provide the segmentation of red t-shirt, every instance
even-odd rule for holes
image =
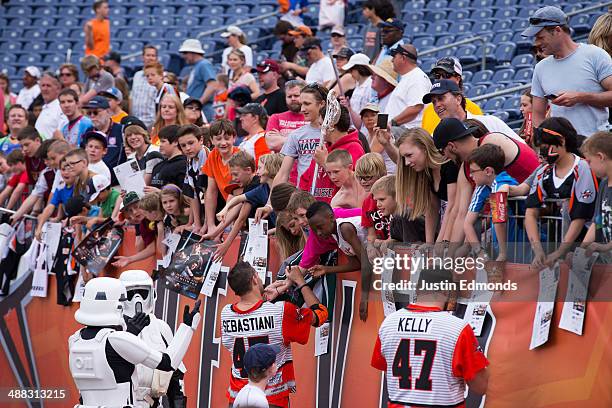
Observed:
[[[377,209],[377,205],[372,194],[369,194],[364,201],[362,206],[361,221],[361,225],[365,228],[374,227],[377,239],[386,240],[390,237],[390,219],[382,214],[382,212]]]
[[[27,172],[29,177],[28,184],[34,185],[38,179],[39,174],[43,171],[46,166],[43,160],[36,158],[32,158],[25,156],[25,163]]]

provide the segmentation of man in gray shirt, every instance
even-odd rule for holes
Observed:
[[[113,75],[102,69],[98,57],[91,55],[87,55],[81,61],[81,67],[87,78],[84,86],[84,90],[79,100],[81,106],[83,106],[89,102],[92,98],[98,95],[98,93],[106,90],[115,87],[115,81]]]
[[[547,57],[537,64],[533,75],[531,93],[533,97],[533,126],[537,127],[544,120],[548,103],[551,102],[551,116],[564,117],[569,120],[580,134],[588,137],[608,123],[608,107],[612,105],[612,59],[605,51],[593,45],[579,44],[571,39],[567,16],[559,7],[547,6],[536,11],[529,20],[530,26],[521,34],[525,37],[534,37],[534,43]]]

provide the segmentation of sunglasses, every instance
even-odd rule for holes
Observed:
[[[455,75],[442,71],[436,71],[438,72],[434,72],[432,75],[434,79],[449,79],[453,77]]]
[[[73,168],[79,163],[84,161],[85,160],[81,159],[80,160],[72,162],[68,162],[68,161],[65,162],[63,167],[68,170]]]
[[[86,115],[91,117],[92,116],[97,116],[103,111],[101,110],[86,110]]]
[[[73,74],[69,72],[62,72],[61,74],[60,72],[60,77],[64,77],[73,76]]]
[[[543,23],[554,23],[558,25],[562,25],[563,24],[556,20],[545,19],[541,18],[533,18],[533,17],[529,19],[530,26],[531,25],[539,25]]]

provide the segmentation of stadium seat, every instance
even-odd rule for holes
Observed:
[[[60,7],[58,15],[62,17],[66,16],[73,17],[79,16],[81,15],[80,10],[78,7],[69,6],[67,7]],[[49,16],[52,17],[54,16]]]
[[[4,53],[9,52],[13,53],[14,52],[21,51],[23,48],[23,43],[16,41],[3,41],[0,45],[0,52]]]
[[[502,108],[505,101],[505,98],[502,96],[497,96],[499,97],[494,97],[487,100],[483,107],[483,111],[490,113],[495,112],[501,109]]]
[[[122,29],[117,32],[117,36],[116,38],[123,41],[128,40],[133,40],[139,37],[140,30],[135,29],[131,28],[124,28],[126,29]]]
[[[251,9],[251,13],[256,10],[258,14],[266,14],[274,12],[277,8],[275,5],[260,5],[259,7],[255,7]]]
[[[473,72],[471,71],[463,71],[462,76],[464,84],[467,83],[471,82],[473,76]]]
[[[534,7],[523,7],[519,8],[519,12],[517,16],[519,18],[523,19],[527,19],[539,8],[536,6]]]
[[[212,53],[216,48],[216,42],[213,40],[206,40],[201,42],[203,50],[207,53]]]
[[[492,22],[490,21],[477,21],[472,27],[472,31],[476,34],[481,34],[491,32],[492,28]]]
[[[465,64],[469,64],[476,63],[478,59],[475,54],[476,52],[476,46],[472,44],[468,44],[460,46],[456,53],[456,57],[459,58],[460,62],[465,65]]]
[[[446,0],[431,0],[427,5],[428,8],[433,9],[438,9],[447,8],[448,6],[448,1]]]
[[[51,29],[47,32],[46,39],[50,40],[53,42],[67,39],[69,36],[70,31],[69,29],[59,28],[54,28],[52,29]]]
[[[9,25],[12,27],[24,28],[28,28],[32,26],[32,20],[29,19],[31,18],[12,18],[10,21]]]
[[[185,6],[181,7],[177,10],[177,14],[181,16],[187,16],[200,15],[201,11],[200,7],[195,6],[191,5],[192,6]]]
[[[527,18],[523,18],[525,19],[518,19],[514,20],[512,24],[512,28],[515,32],[519,31],[523,31],[525,29],[529,26],[529,22]]]
[[[225,13],[225,8],[222,6],[217,5],[213,6],[208,6],[202,9],[202,13],[207,16],[214,15],[221,15]]]
[[[433,46],[435,42],[435,38],[432,36],[422,36],[424,37],[419,37],[414,39],[413,44],[416,47],[417,51],[423,51],[426,49],[433,47]]]
[[[437,36],[446,34],[448,31],[449,23],[446,21],[435,21],[437,22],[430,23],[427,28],[426,32],[427,34]]]
[[[510,32],[511,35],[512,33],[512,20],[508,19],[499,19],[494,22],[494,23],[492,28],[495,33],[498,34],[503,31],[506,32],[504,31]]]
[[[456,21],[451,24],[451,25],[449,29],[449,33],[455,34],[466,33],[471,31],[472,26],[472,22],[470,21]]]
[[[181,41],[186,38],[188,38],[188,33],[189,31],[185,28],[178,28],[174,27],[176,28],[169,28],[165,30],[165,33],[164,38],[168,40],[181,40]]]
[[[540,4],[540,0],[519,0],[519,5],[524,7],[525,6],[537,6]]]
[[[54,28],[56,24],[54,18],[47,17],[43,17],[41,18],[37,18],[33,20],[32,25],[34,27]]]
[[[175,16],[171,16],[160,15],[152,17],[152,22],[155,27],[170,27],[175,26]]]
[[[515,54],[516,50],[516,45],[511,42],[500,42],[500,43],[493,41],[498,46],[495,50],[495,58],[498,64],[510,63]]]
[[[494,18],[501,19],[509,19],[516,16],[518,12],[518,10],[514,7],[505,7],[503,8],[497,9],[494,14]]]
[[[532,54],[519,54],[521,55],[517,55],[512,59],[511,64],[514,68],[522,68],[533,67],[535,64],[535,59]]]
[[[512,82],[515,74],[515,70],[512,68],[506,68],[495,71],[495,72],[492,79],[490,80],[495,84],[502,84]]]
[[[510,117],[510,118],[515,119],[520,117],[521,116],[520,107],[520,96],[515,96],[507,98],[503,105],[502,109],[508,113]]]
[[[60,53],[64,54],[68,49],[72,48],[72,43],[68,41],[62,41],[58,40],[50,42],[48,48],[46,49],[50,52],[56,53]]]
[[[459,9],[453,9],[448,15],[447,19],[454,22],[461,21],[468,19],[470,15],[470,11],[463,9],[465,8],[461,8]]]
[[[128,19],[125,17],[113,17],[110,21],[111,26],[111,30],[119,28],[123,28],[128,25]]]
[[[590,32],[591,28],[589,21],[590,15],[580,14],[579,15],[575,15],[570,18],[570,26],[574,30],[576,35],[581,35]]]
[[[494,28],[493,28],[496,33],[492,40],[493,43],[497,44],[505,42],[511,41],[513,36],[513,32],[511,31],[504,31],[500,32]]]
[[[454,43],[456,41],[454,35],[445,35],[447,36],[440,37],[436,40],[435,45],[436,47],[443,46]]]
[[[10,54],[4,53],[0,53],[0,65],[1,63],[3,67],[8,66],[14,62],[15,56]]]
[[[232,8],[231,10],[232,14],[241,16],[245,16],[249,14],[250,12],[251,7],[247,4],[235,4]]]
[[[129,12],[129,16],[147,16],[151,14],[151,10],[149,7],[143,6],[137,6],[135,7],[130,7]]]
[[[494,5],[496,7],[505,7],[512,6],[516,5],[516,0],[495,0]]]
[[[30,41],[26,44],[25,48],[25,52],[32,52],[39,53],[47,51],[47,43],[43,41]]]
[[[508,121],[509,117],[509,113],[502,110],[500,111],[496,111],[491,114],[494,114],[492,115],[497,117],[503,121]]]
[[[362,51],[363,49],[363,38],[359,37],[355,37],[348,40],[348,44],[350,48],[357,52]]]
[[[532,40],[529,38],[522,37],[521,32],[522,31],[517,31],[514,35],[512,42],[516,44],[518,53],[526,53],[531,51],[532,45]]]
[[[147,15],[146,16],[142,16],[133,18],[130,19],[128,25],[131,27],[140,27],[136,29],[145,29],[151,26],[152,18],[154,17]]]
[[[513,78],[513,81],[523,83],[527,83],[531,82],[533,75],[533,68],[529,67],[525,67],[527,68],[522,68],[518,70],[515,74]]]
[[[482,70],[475,73],[472,78],[472,82],[475,84],[479,84],[484,83],[488,84],[491,80],[494,74],[492,70]]]
[[[158,40],[163,39],[164,35],[164,29],[160,28],[153,28],[146,30],[142,30],[140,33],[140,38],[146,41],[153,40]]]
[[[41,62],[48,65],[57,66],[61,64],[64,63],[65,59],[66,58],[58,54],[47,54]]]
[[[127,7],[123,6],[112,5],[114,6],[109,8],[111,22],[113,20],[115,16],[118,17],[125,17],[130,15],[128,12]]]
[[[7,8],[4,14],[5,16],[10,17],[22,17],[31,16],[33,13],[31,8],[27,6],[12,6]]]
[[[495,53],[497,46],[496,44],[491,43],[487,43],[483,45],[478,46],[476,53],[476,57],[479,59],[477,60],[482,60],[483,56],[483,54],[487,62],[496,63]]]
[[[402,16],[402,20],[406,23],[416,23],[420,22],[424,20],[425,13],[421,11],[407,11],[409,12],[404,12]]]
[[[466,96],[470,99],[474,98],[485,94],[487,90],[487,85],[474,85],[466,92]]]
[[[119,51],[122,53],[134,53],[139,52],[142,50],[144,43],[139,41],[135,41],[129,40],[131,41],[127,41],[123,42],[121,46]]]
[[[37,64],[41,62],[41,58],[40,54],[33,54],[27,53],[29,54],[22,54],[18,57],[17,62],[17,64],[24,65],[32,65]]]
[[[17,74],[17,70],[16,67],[7,65],[4,65],[0,71],[1,72],[10,77],[14,76]]]
[[[178,19],[181,26],[190,27],[196,27],[200,25],[200,20],[198,17],[194,16],[187,16],[183,18]]]
[[[470,7],[470,0],[451,0],[451,1],[448,6],[451,10],[455,10],[464,9]]]
[[[423,0],[420,0],[416,1],[409,1],[405,3],[403,7],[402,12],[414,10],[423,10],[426,6],[425,1]]]
[[[479,21],[485,21],[491,19],[493,16],[493,10],[486,8],[477,8],[471,13],[470,17],[472,20]]]
[[[493,4],[493,0],[473,0],[471,7],[478,9],[479,8],[490,8]]]
[[[176,11],[174,7],[166,6],[163,6],[159,7],[153,7],[152,12],[153,15],[167,15],[165,16],[175,15]]]
[[[41,39],[45,38],[47,33],[47,29],[43,28],[38,28],[36,29],[30,29],[25,31],[23,37],[24,39],[29,40]]]
[[[442,10],[434,9],[426,12],[425,16],[425,20],[428,21],[433,22],[442,20],[446,19],[446,11]]]

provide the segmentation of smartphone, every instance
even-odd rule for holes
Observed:
[[[387,129],[388,123],[388,114],[380,114],[380,112],[377,116],[377,127],[381,128],[382,129]]]
[[[549,95],[545,95],[545,98],[549,100],[557,99],[558,95],[552,94],[547,94]]]

